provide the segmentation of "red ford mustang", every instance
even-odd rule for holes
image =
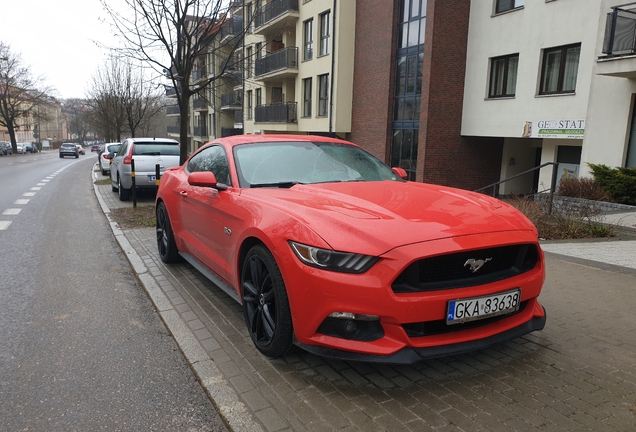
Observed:
[[[544,328],[546,314],[538,299],[545,277],[544,260],[535,227],[525,216],[503,202],[478,193],[404,180],[404,170],[392,169],[361,148],[346,141],[315,136],[253,135],[218,139],[197,150],[183,166],[166,170],[158,191],[156,202],[158,252],[167,264],[184,258],[243,305],[246,323],[253,342],[264,355],[275,357],[288,353],[295,345],[318,355],[342,359],[390,363],[405,363],[479,349]]]

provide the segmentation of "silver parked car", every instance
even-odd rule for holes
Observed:
[[[98,162],[99,168],[103,176],[109,175],[111,162],[110,161],[110,156],[111,152],[114,155],[118,151],[121,144],[119,143],[107,143],[109,144],[104,144],[103,149],[101,147],[98,151]]]
[[[112,190],[118,192],[120,201],[129,201],[132,187],[132,163],[134,159],[136,189],[147,189],[156,187],[156,164],[160,165],[160,175],[169,167],[174,167],[179,165],[180,146],[178,141],[170,139],[144,138],[130,138],[123,141],[119,149],[113,158],[110,168]]]

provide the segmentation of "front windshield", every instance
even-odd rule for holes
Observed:
[[[308,184],[332,182],[402,180],[390,168],[366,151],[356,146],[336,143],[314,142],[275,142],[237,145],[234,149],[234,156],[241,187],[277,186],[288,187],[298,183]]]

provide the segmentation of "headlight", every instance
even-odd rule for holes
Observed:
[[[289,243],[295,253],[302,262],[310,266],[332,271],[360,274],[365,272],[375,264],[379,259],[378,257],[337,251],[309,246],[291,241]]]

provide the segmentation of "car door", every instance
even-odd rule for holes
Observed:
[[[187,174],[197,171],[209,171],[214,173],[218,182],[229,186],[227,190],[220,191],[207,187],[192,186],[185,182],[181,185],[180,196],[180,214],[183,224],[182,229],[188,232],[182,234],[182,238],[189,243],[188,247],[195,257],[224,279],[230,282],[232,273],[232,259],[237,246],[234,241],[237,236],[232,233],[242,227],[241,216],[242,212],[237,202],[238,194],[235,189],[231,187],[228,162],[224,148],[220,146],[210,146],[193,156],[188,163],[186,170]]]

